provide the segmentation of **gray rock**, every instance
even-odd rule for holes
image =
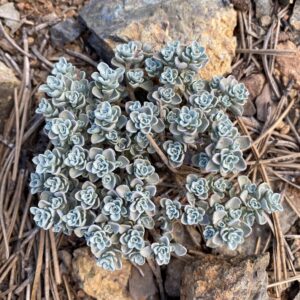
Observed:
[[[296,0],[293,10],[292,16],[290,18],[290,23],[293,27],[296,30],[300,30],[300,1],[298,0]]]
[[[259,18],[261,18],[263,16],[270,16],[272,12],[273,6],[272,0],[255,0],[256,13],[256,17]]]
[[[140,273],[137,269],[138,268],[133,267],[131,273],[129,280],[129,293],[132,299],[135,300],[152,300],[159,299],[158,292],[152,270],[150,268],[147,263],[142,266],[139,266],[139,267],[143,274],[143,277]]]
[[[14,72],[4,64],[5,63],[0,62],[0,121],[1,119],[0,126],[0,133],[2,132],[4,127],[5,119],[9,117],[10,112],[13,106],[13,98],[14,88],[19,86],[20,84],[19,80],[15,77]]]
[[[113,50],[118,43],[122,43],[132,40],[139,40],[145,43],[152,44],[155,50],[159,49],[162,45],[171,40],[179,40],[185,43],[195,39],[199,41],[206,49],[211,62],[202,70],[200,75],[205,79],[209,79],[215,75],[219,75],[230,72],[232,59],[235,55],[236,41],[233,32],[237,22],[236,12],[231,5],[225,5],[223,1],[219,0],[134,0],[129,0],[125,1],[121,0],[110,1],[100,0],[90,0],[79,13],[79,18],[88,28],[93,34],[88,41],[91,47],[93,47],[101,57],[107,61],[113,56]]]
[[[4,20],[5,25],[9,27],[13,33],[19,29],[21,25],[20,18],[20,14],[18,10],[17,11],[13,2],[8,2],[10,3],[6,3],[0,6],[0,17],[5,19]]]
[[[61,47],[65,45],[65,44],[73,41],[77,39],[81,34],[84,28],[84,26],[78,22],[78,21],[73,18],[69,18],[64,21],[60,22],[52,27],[50,30],[52,44],[55,46]]]
[[[238,300],[242,299],[249,300],[265,300],[269,299],[267,292],[268,276],[266,271],[269,261],[269,254],[259,256],[252,256],[245,258],[240,257],[227,260],[223,258],[210,255],[206,255],[203,259],[199,260],[187,265],[184,270],[182,277],[181,295],[180,300],[186,300],[194,299],[201,300],[213,299],[216,300]]]
[[[171,297],[180,297],[180,293],[181,279],[184,268],[186,264],[183,260],[172,258],[172,259],[168,266],[167,266],[165,283],[164,284],[167,295]]]

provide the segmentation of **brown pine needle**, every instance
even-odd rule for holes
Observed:
[[[36,264],[35,274],[33,283],[32,288],[31,296],[31,300],[35,300],[37,296],[39,284],[40,284],[41,274],[42,269],[43,265],[44,243],[45,245],[45,232],[44,230],[40,230],[40,235],[38,251],[38,256]]]

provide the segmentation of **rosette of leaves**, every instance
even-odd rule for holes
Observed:
[[[143,226],[139,225],[134,225],[136,226],[123,226],[124,228],[124,234],[123,232],[120,238],[121,248],[123,254],[128,255],[134,251],[136,252],[140,252],[145,245],[144,236],[145,230]]]
[[[159,105],[173,107],[180,104],[182,101],[182,100],[178,93],[176,93],[172,87],[168,86],[162,86],[152,93],[151,98],[159,104]]]
[[[38,226],[43,229],[46,230],[50,229],[54,224],[55,220],[55,210],[50,207],[32,207],[31,206],[30,211],[33,216],[33,219]]]
[[[52,150],[47,150],[43,153],[45,154],[40,154],[34,157],[32,161],[36,166],[36,173],[41,174],[49,173],[50,174],[59,174],[62,168],[62,162],[64,157],[63,148],[55,148]]]
[[[142,62],[144,58],[145,53],[144,55],[143,47],[142,43],[135,41],[130,41],[129,43],[123,44],[117,45],[117,46],[115,50],[115,56],[112,60],[112,64],[118,67],[122,66],[127,67],[129,67],[133,65],[136,65]]]
[[[103,204],[102,213],[107,219],[113,221],[111,222],[116,222],[120,221],[122,217],[126,217],[128,215],[128,211],[125,205],[126,204],[124,200],[114,191],[110,191],[106,194],[108,195],[103,198]]]
[[[114,244],[115,244],[115,236],[117,235],[118,231],[118,226],[111,226],[110,224],[106,224],[101,226],[97,225],[93,225],[89,226],[87,230],[84,232],[84,236],[85,236],[87,241],[87,245],[91,248],[92,253],[97,257],[101,257],[102,254]]]
[[[171,243],[170,241],[171,237],[167,234],[163,236],[157,242],[153,243],[150,245],[148,245],[142,249],[142,255],[147,258],[154,257],[158,265],[166,265],[170,262],[171,254],[172,253],[174,252],[177,256],[183,256],[185,255],[187,251],[185,247],[180,244],[176,243]]]
[[[152,166],[149,160],[143,159],[135,159],[133,163],[134,164],[129,164],[126,168],[128,174],[132,175],[136,178],[146,182],[147,183],[151,185],[152,184],[157,184],[159,180],[159,177],[155,170],[154,166]]]
[[[207,180],[204,178],[202,178],[195,174],[189,174],[187,177],[186,181],[187,197],[188,200],[191,205],[194,205],[197,200],[206,200],[208,197],[209,188]]]
[[[163,147],[166,152],[167,153],[170,165],[175,168],[179,168],[183,163],[185,157],[185,153],[187,150],[187,145],[183,143],[177,142],[179,141],[173,141],[169,140],[164,142]]]
[[[173,136],[180,141],[182,141],[187,144],[194,143],[196,138],[198,137],[198,134],[203,132],[208,128],[209,122],[205,115],[201,111],[200,109],[186,106],[183,106],[181,109],[175,108],[168,113],[167,119],[170,124],[170,128],[169,129]]]
[[[153,105],[149,105],[150,103],[145,102],[144,105],[137,109],[130,112],[129,119],[126,125],[126,130],[130,133],[135,133],[140,132],[144,134],[145,135],[151,133],[149,132],[161,133],[165,128],[165,126],[162,120],[156,116],[156,112],[158,109],[157,107]]]
[[[94,209],[98,208],[100,204],[100,200],[96,190],[96,186],[90,182],[86,181],[82,186],[81,190],[77,191],[75,195],[75,199],[80,202],[81,205],[83,209]]]
[[[51,176],[50,176],[45,180],[43,185],[45,190],[52,192],[50,193],[61,192],[66,192],[68,191],[70,186],[70,182],[66,176],[62,174],[57,175]]]
[[[66,154],[66,158],[64,160],[65,165],[69,167],[69,174],[71,178],[76,178],[84,174],[86,174],[86,166],[88,155],[88,151],[82,147],[76,145]]]
[[[220,172],[221,176],[225,176],[230,173],[238,173],[245,170],[247,166],[245,161],[243,157],[242,150],[248,147],[250,143],[248,137],[238,137],[234,140],[227,137],[221,137],[216,144],[211,144],[205,149],[207,155],[211,158],[206,167],[207,172]]]
[[[207,64],[208,60],[208,58],[205,52],[205,48],[201,46],[198,42],[194,41],[190,45],[186,46],[181,52],[180,59],[183,62],[190,68],[193,70],[197,71],[201,68],[202,68]]]
[[[65,144],[72,144],[72,139],[71,141],[72,136],[76,133],[78,127],[78,123],[75,119],[75,118],[74,114],[68,111],[64,111],[60,113],[58,118],[53,118],[55,119],[48,120],[45,126],[45,131],[47,134],[52,143],[56,146],[61,147],[65,146]]]
[[[194,155],[193,154],[192,161],[193,165],[203,170],[205,170],[210,159],[208,155],[204,152],[201,152]]]
[[[127,118],[122,114],[121,109],[118,105],[111,105],[108,101],[104,101],[97,105],[96,109],[94,111],[94,122],[91,128],[87,129],[89,133],[92,134],[91,139],[92,143],[95,144],[104,141],[106,137],[106,134],[110,133],[113,130],[119,130],[126,124]]]
[[[130,187],[126,185],[119,185],[116,189],[117,194],[127,202],[129,210],[129,219],[138,223],[151,230],[154,226],[154,222],[153,217],[155,214],[156,206],[152,200],[155,195],[156,191],[156,187],[153,185],[145,185],[143,181],[138,179],[131,180]]]
[[[39,89],[41,91],[46,93],[49,97],[57,99],[64,100],[65,94],[65,92],[70,82],[67,77],[63,76],[60,72],[55,76],[48,76],[47,79],[46,84],[42,84]]]
[[[238,135],[238,129],[234,126],[232,122],[226,114],[222,112],[219,112],[212,118],[213,120],[211,124],[212,129],[211,134],[211,138],[213,141],[217,141],[221,138],[223,137],[227,137],[233,139],[235,139]]]
[[[111,249],[113,250],[110,250],[103,252],[97,260],[96,259],[97,264],[105,270],[110,271],[120,270],[122,267],[121,255],[121,251],[115,249]]]
[[[175,41],[169,43],[159,51],[156,56],[164,65],[175,66],[175,60],[178,55],[180,52],[180,43],[179,41]]]
[[[255,220],[260,225],[264,225],[267,221],[265,217],[265,213],[270,214],[277,211],[283,211],[283,208],[280,202],[281,198],[280,194],[273,192],[270,187],[266,183],[262,183],[258,186],[252,183],[247,176],[239,176],[238,180],[241,191],[240,197],[244,203],[246,207],[244,211],[244,218],[246,222],[252,226]]]
[[[243,106],[246,102],[248,98],[249,94],[249,93],[244,84],[239,82],[234,78],[235,77],[231,75],[226,78],[221,78],[218,83],[218,89],[219,87],[221,94],[222,92],[220,104],[225,108],[227,108],[237,115],[242,115],[243,111]]]
[[[189,101],[194,107],[198,108],[202,111],[207,113],[208,112],[209,112],[216,106],[218,99],[211,93],[205,90],[203,90],[197,94],[193,94],[189,97]]]
[[[57,117],[59,113],[59,110],[51,103],[53,102],[48,99],[44,98],[42,98],[35,112],[38,114],[43,114],[46,119],[51,119],[49,118]]]
[[[86,169],[89,174],[89,178],[92,182],[96,182],[97,180],[102,179],[102,183],[105,188],[110,189],[114,187],[117,182],[117,176],[112,172],[118,168],[125,168],[128,164],[128,159],[123,156],[116,157],[114,150],[110,149],[106,149],[104,150],[100,148],[92,147],[89,152],[89,161],[86,165]]]
[[[123,79],[125,70],[122,68],[113,69],[103,62],[102,62],[97,66],[98,72],[94,72],[91,76],[93,78],[95,85],[92,89],[93,95],[98,98],[106,101],[113,102],[117,101],[120,97],[123,90],[120,85],[120,83]]]
[[[204,225],[208,224],[208,217],[206,214],[206,210],[207,206],[205,202],[203,201],[198,201],[197,206],[191,205],[185,205],[184,207],[184,211],[181,218],[181,223],[185,225]]]
[[[153,77],[159,77],[160,73],[161,73],[163,68],[163,64],[159,60],[152,57],[148,57],[150,58],[146,58],[144,64],[145,62],[145,70],[150,78]]]
[[[137,69],[131,69],[126,72],[126,76],[129,86],[134,89],[139,88],[141,88],[147,91],[152,89],[152,82],[144,76],[144,70],[140,68],[135,68]]]
[[[57,75],[60,74],[65,75],[71,78],[74,78],[75,74],[76,68],[63,57],[61,57],[57,63],[55,63],[51,72],[53,75]]]
[[[75,204],[71,202],[73,201],[67,201],[66,194],[62,192],[58,192],[52,193],[45,191],[41,193],[40,198],[39,206],[45,208],[47,207],[53,209],[53,210],[58,212],[59,210],[59,214],[61,214],[65,212],[68,208],[73,206]]]
[[[182,206],[180,202],[177,200],[172,200],[168,198],[162,198],[160,201],[160,206],[161,206],[163,210],[159,219],[161,222],[161,228],[166,232],[172,232],[172,225],[176,220],[180,220],[182,213],[182,209],[181,211]]]

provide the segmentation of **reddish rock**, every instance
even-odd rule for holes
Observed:
[[[269,254],[259,256],[251,256],[244,259],[240,257],[225,260],[222,257],[207,255],[200,260],[194,262],[186,266],[183,273],[180,300],[190,300],[194,299],[201,300],[206,300],[210,299],[219,300],[239,300],[243,299],[248,300],[269,300],[267,292],[268,276],[266,271],[269,261]]]
[[[300,64],[300,47],[297,47],[294,43],[290,41],[286,41],[286,42],[278,44],[277,49],[280,50],[291,50],[295,51],[295,54],[291,54],[290,56],[277,56],[276,59],[276,64],[277,68],[280,73],[281,76],[285,82],[288,80],[294,80],[295,82],[296,87],[300,88],[300,68],[298,67]]]

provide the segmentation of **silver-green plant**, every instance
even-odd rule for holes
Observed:
[[[225,246],[234,251],[249,236],[255,222],[262,225],[266,223],[266,214],[282,210],[280,194],[274,193],[266,183],[260,182],[257,186],[241,173],[248,167],[242,153],[251,146],[248,137],[242,136],[234,122],[235,115],[241,115],[248,96],[248,90],[232,76],[214,77],[211,81],[200,79],[199,71],[209,61],[204,48],[195,41],[188,45],[181,45],[179,41],[170,43],[155,54],[148,45],[133,41],[117,46],[112,62],[113,68],[102,61],[88,80],[84,72],[80,72],[63,57],[55,64],[51,74],[39,89],[46,94],[41,100],[36,112],[44,115],[46,123],[44,129],[52,144],[51,148],[33,158],[36,169],[31,175],[30,189],[33,194],[38,192],[40,199],[38,205],[30,209],[36,224],[40,227],[69,235],[74,232],[78,237],[85,239],[100,266],[111,271],[122,268],[122,256],[137,265],[143,265],[149,259],[155,259],[159,265],[168,264],[172,255],[186,255],[187,249],[176,241],[173,229],[175,223],[179,222],[186,226],[203,226],[203,234],[207,247]],[[167,188],[171,183],[175,190]]]

